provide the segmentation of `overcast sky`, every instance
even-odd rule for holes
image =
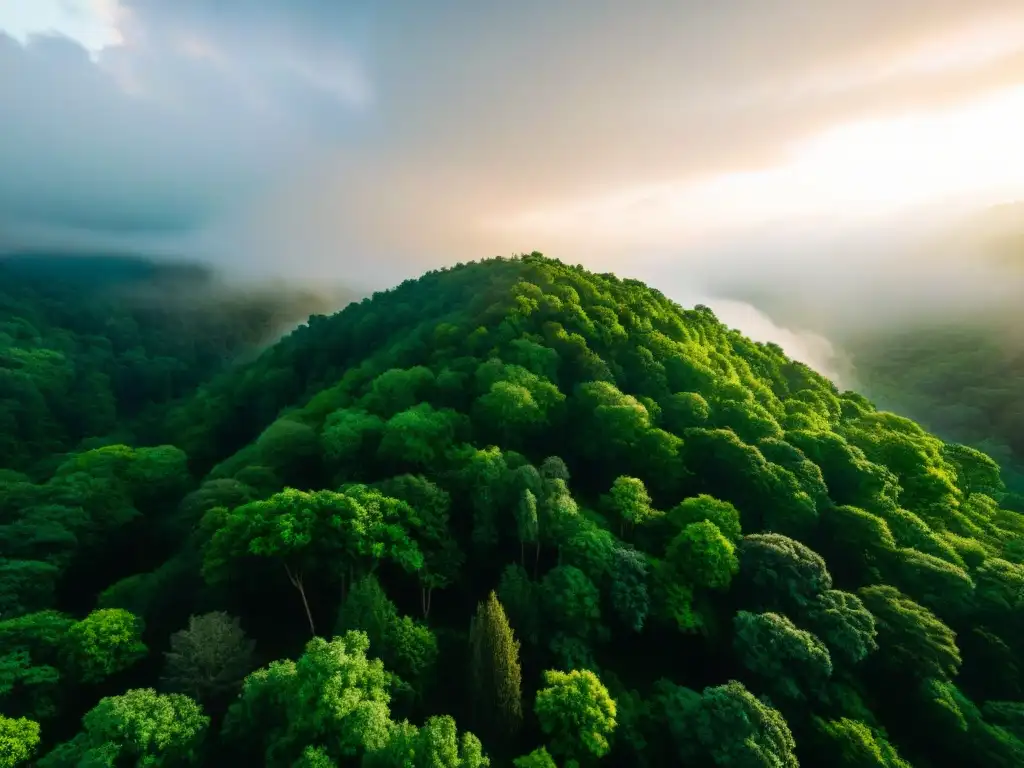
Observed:
[[[438,264],[531,250],[648,279],[671,294],[790,292],[804,304],[812,291],[829,308],[841,294],[850,313],[863,312],[864,302],[900,303],[908,291],[927,301],[971,301],[1011,291],[975,266],[920,270],[922,224],[1024,196],[1024,3],[1019,0],[817,0],[351,0],[1,0],[0,10],[0,247],[48,244],[84,248],[112,245],[201,256],[256,273],[346,279],[383,288]]]

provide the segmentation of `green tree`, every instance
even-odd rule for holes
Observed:
[[[558,768],[554,760],[545,747],[539,747],[528,754],[517,758],[513,762],[514,768]]]
[[[515,510],[518,536],[520,541],[521,553],[520,563],[525,566],[525,556],[524,549],[527,542],[535,546],[534,569],[539,558],[540,547],[539,534],[539,524],[537,502],[536,496],[529,488],[525,488]]]
[[[826,643],[834,661],[841,660],[847,664],[856,664],[878,648],[876,640],[877,632],[874,616],[867,610],[860,598],[851,593],[838,590],[825,590],[808,608],[805,619],[807,626]]]
[[[496,593],[492,590],[485,601],[479,603],[470,627],[470,666],[475,702],[475,710],[488,731],[506,738],[513,736],[519,729],[522,721],[521,669],[519,659],[520,642],[516,639]]]
[[[998,463],[989,456],[974,448],[960,444],[945,444],[942,449],[942,457],[953,465],[956,471],[956,479],[957,485],[966,498],[976,492],[992,496],[1006,490]]]
[[[253,652],[256,644],[248,639],[238,620],[223,612],[214,612],[190,617],[187,628],[173,634],[170,639],[170,650],[166,652],[162,681],[169,690],[185,693],[203,704],[217,701],[238,691],[244,678],[253,668]]]
[[[241,740],[259,753],[259,759],[269,768],[286,768],[301,757],[308,744],[321,745],[332,760],[356,759],[367,751],[382,749],[389,737],[390,677],[379,660],[366,658],[369,640],[363,632],[349,632],[329,642],[321,638],[312,638],[298,661],[277,661],[247,676],[238,700],[229,708],[224,727],[226,737],[237,742]]]
[[[429,617],[433,590],[447,587],[456,581],[465,558],[464,554],[453,537],[449,524],[451,501],[449,493],[432,481],[421,475],[405,474],[388,479],[374,485],[386,496],[406,502],[416,513],[410,520],[410,534],[417,543],[423,555],[424,565],[418,574],[421,586],[421,608],[424,620]]]
[[[400,616],[397,608],[384,591],[376,577],[371,574],[360,579],[353,585],[340,609],[335,629],[336,634],[343,634],[351,630],[358,630],[365,633],[370,643],[370,653],[381,659],[386,668],[398,675],[402,681],[411,686],[415,695],[422,695],[431,680],[438,655],[437,639],[429,627],[406,616]]]
[[[247,557],[264,558],[279,563],[301,597],[311,633],[316,631],[305,583],[306,573],[324,574],[342,582],[344,594],[345,579],[374,568],[381,559],[390,559],[413,573],[423,567],[423,558],[415,542],[409,538],[407,528],[414,513],[408,505],[361,486],[347,486],[343,492],[319,491],[308,493],[290,488],[263,501],[252,502],[222,514],[222,521],[205,547],[203,572],[210,582],[222,581],[241,567]]]
[[[734,543],[738,542],[742,534],[739,511],[730,503],[705,494],[693,497],[687,498],[671,509],[668,513],[668,518],[674,526],[681,529],[692,523],[698,523],[706,520],[714,524],[724,536]]]
[[[832,578],[822,557],[805,545],[783,535],[770,533],[745,535],[738,546],[740,566],[739,585],[750,602],[759,609],[786,613],[803,610],[823,592],[832,587]]]
[[[540,585],[532,579],[522,566],[512,564],[507,566],[502,573],[497,591],[499,600],[506,611],[510,624],[514,628],[516,636],[529,646],[537,644],[540,640],[542,616]]]
[[[489,768],[490,760],[484,755],[482,745],[477,737],[469,732],[458,733],[455,721],[449,716],[430,717],[420,729],[405,721],[391,724],[388,740],[383,747],[366,753],[362,762],[363,768]]]
[[[699,394],[695,392],[676,392],[661,401],[663,417],[666,428],[679,436],[687,429],[705,425],[711,414],[711,409],[706,400]]]
[[[82,720],[83,730],[72,740],[60,745],[36,763],[42,768],[70,768],[82,765],[127,765],[163,767],[197,765],[201,758],[201,748],[210,720],[195,701],[181,694],[158,694],[152,689],[133,689],[122,695],[102,699]]]
[[[358,409],[348,408],[341,408],[330,414],[325,421],[320,438],[323,453],[329,467],[336,472],[351,468],[365,461],[364,457],[376,449],[383,433],[384,423],[380,417]]]
[[[689,524],[669,543],[664,562],[670,564],[675,573],[691,585],[708,589],[726,589],[739,569],[739,565],[732,542],[724,536],[713,522],[704,521]]]
[[[911,764],[902,758],[896,749],[885,738],[863,722],[844,717],[837,720],[826,721],[819,718],[814,718],[814,723],[818,733],[818,737],[822,744],[821,749],[829,763],[840,768],[911,768]]]
[[[615,547],[611,553],[609,572],[611,578],[610,599],[612,607],[623,622],[635,632],[641,632],[650,611],[650,596],[648,587],[649,563],[643,553],[630,547]]]
[[[797,768],[796,744],[788,725],[781,713],[753,695],[739,682],[731,681],[723,685],[706,688],[701,694],[670,684],[661,686],[657,700],[680,759],[684,762],[707,763],[724,768],[728,766],[748,766],[759,768]]]
[[[540,585],[542,603],[546,617],[557,629],[583,639],[599,633],[600,625],[600,592],[589,577],[580,569],[564,564],[553,569],[546,574]]]
[[[40,731],[39,724],[26,718],[13,719],[0,715],[0,768],[13,768],[27,761],[33,754],[40,740]]]
[[[616,704],[598,677],[589,670],[573,670],[569,672],[546,670],[543,676],[545,687],[538,691],[534,708],[542,729],[551,739],[551,749],[571,760],[581,761],[589,757],[600,758],[610,751],[610,739],[616,728]]]
[[[385,423],[378,453],[382,459],[404,466],[430,468],[436,464],[451,445],[462,424],[462,419],[456,412],[446,409],[437,410],[427,403],[421,403],[394,415]]]
[[[954,632],[927,609],[889,585],[876,585],[859,589],[858,595],[875,618],[878,634],[877,642],[881,651],[879,657],[890,670],[922,678],[949,679],[956,675],[962,661]]]
[[[620,536],[624,534],[626,530],[642,524],[653,515],[651,499],[642,480],[634,477],[618,476],[613,483],[609,495],[609,503],[612,510],[620,522]]]
[[[735,628],[734,647],[741,662],[760,681],[782,700],[799,701],[819,696],[824,693],[825,686],[832,673],[832,662],[828,649],[816,636],[795,626],[787,617],[772,613],[755,614],[741,611],[736,614],[733,623]]]
[[[79,680],[89,683],[95,683],[132,666],[146,656],[148,649],[141,639],[144,625],[141,619],[126,611],[119,609],[101,609],[92,612],[84,619],[75,623],[68,629],[64,650],[66,662]]]

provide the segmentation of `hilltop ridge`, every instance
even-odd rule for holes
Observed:
[[[111,753],[178,764],[425,766],[687,765],[714,766],[1016,766],[1024,759],[1021,679],[1024,516],[1002,506],[1006,493],[997,463],[977,450],[947,442],[788,358],[777,345],[755,343],[720,323],[708,307],[684,309],[639,281],[586,271],[534,253],[436,270],[301,326],[252,361],[221,372],[151,425],[155,448],[107,443],[68,455],[48,479],[7,476],[0,485],[0,515],[18,530],[48,531],[27,543],[10,529],[3,541],[20,566],[49,574],[52,591],[1,590],[0,655],[22,653],[23,677],[54,671],[31,697],[23,684],[0,696],[3,713],[42,724],[42,768],[69,765]],[[136,738],[126,723],[165,728],[159,744]],[[64,541],[57,561],[41,542]]]

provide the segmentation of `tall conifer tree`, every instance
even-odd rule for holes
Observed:
[[[478,729],[490,732],[497,738],[507,738],[516,733],[522,721],[520,647],[496,594],[493,590],[486,600],[479,603],[470,628],[470,660],[472,689],[479,720]]]

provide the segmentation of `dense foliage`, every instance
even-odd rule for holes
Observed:
[[[165,403],[191,393],[196,386],[244,354],[250,354],[308,315],[310,306],[323,302],[311,294],[278,287],[276,291],[227,289],[207,269],[197,266],[156,263],[135,258],[69,257],[35,255],[0,258],[0,467],[32,472],[53,471],[48,458],[80,446],[83,439],[101,436],[127,440],[147,430],[139,418]]]
[[[686,311],[639,282],[594,274],[533,254],[436,271],[300,327],[253,361],[215,377],[153,424],[160,440],[129,446],[106,439],[61,457],[45,477],[6,470],[0,477],[0,766],[148,766],[231,765],[455,768],[619,765],[924,767],[1024,765],[1024,516],[1008,508],[998,465],[982,452],[938,439],[912,422],[837,388],[772,345],[756,344],[721,325],[705,306]]]

